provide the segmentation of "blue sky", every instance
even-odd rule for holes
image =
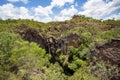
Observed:
[[[0,0],[0,19],[4,19],[2,20],[9,19],[20,19],[18,18],[25,19],[32,19],[43,22],[58,21],[62,21],[72,19],[70,18],[74,15],[84,15],[90,17],[92,17],[98,19],[110,19],[114,18],[116,19],[120,19],[120,0]]]

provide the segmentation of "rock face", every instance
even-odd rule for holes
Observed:
[[[73,74],[75,72],[71,70],[67,67],[69,66],[64,66],[63,63],[60,62],[59,57],[61,53],[66,54],[67,54],[67,53],[69,46],[72,46],[76,48],[79,46],[79,36],[76,34],[71,34],[65,37],[58,39],[53,38],[55,37],[45,37],[41,36],[39,32],[36,30],[32,28],[26,28],[25,25],[21,25],[20,28],[22,27],[25,29],[21,30],[23,29],[20,30],[18,30],[22,32],[18,32],[23,38],[24,39],[30,42],[35,42],[42,48],[46,50],[46,52],[51,54],[52,56],[51,60],[49,60],[53,63],[57,61],[63,68],[66,74],[69,73],[69,74]]]
[[[35,42],[41,46],[39,47],[45,48],[44,41],[44,40],[40,34],[39,36],[39,33],[34,29],[27,29],[25,33],[23,38],[26,40],[30,41],[31,42]]]
[[[98,58],[96,59],[103,60],[106,62],[108,61],[112,64],[118,65],[120,68],[120,40],[116,40],[115,39],[111,40],[111,42],[109,42],[101,46],[97,46],[95,51],[92,51],[92,54]]]
[[[58,40],[53,37],[45,37],[41,36],[39,32],[36,30],[32,28],[26,28],[26,26],[25,25],[21,25],[20,28],[23,27],[25,28],[22,30],[18,30],[22,32],[18,32],[23,38],[24,39],[30,42],[35,42],[40,45],[40,47],[46,50],[48,54],[49,53],[57,55],[55,56],[59,55],[59,53],[63,53],[66,54],[69,46],[72,46],[76,48],[80,45],[78,44],[79,42],[79,36],[76,34],[71,34],[67,36],[60,39],[58,39]],[[61,50],[58,52],[57,51],[59,49]]]
[[[90,61],[92,64],[92,66],[96,65],[96,64],[101,62],[101,61],[105,63],[105,65],[106,69],[107,69],[111,70],[112,68],[112,66],[116,66],[118,73],[116,74],[114,69],[111,73],[112,73],[112,75],[108,74],[110,73],[106,71],[105,73],[101,73],[98,71],[94,69],[92,69],[92,73],[96,75],[101,74],[102,74],[103,78],[102,80],[120,80],[120,40],[114,39],[112,40],[110,41],[112,42],[109,42],[103,45],[99,46],[97,46],[95,50],[91,51],[91,61]],[[96,59],[93,58],[96,57]]]
[[[46,49],[47,53],[50,53],[54,58],[54,59],[58,61],[60,59],[58,59],[61,53],[66,54],[67,54],[67,53],[69,46],[72,46],[76,48],[80,45],[78,44],[79,42],[79,36],[76,34],[71,34],[63,38],[56,40],[55,38],[51,37],[45,39],[45,44],[46,42],[45,47],[45,51]]]
[[[64,66],[63,63],[60,62],[59,57],[61,53],[66,54],[67,54],[67,53],[69,46],[72,46],[76,48],[80,45],[78,44],[79,42],[79,36],[76,34],[71,34],[65,37],[58,39],[53,38],[55,37],[45,37],[41,36],[39,32],[36,30],[32,28],[25,28],[25,26],[26,25],[22,25],[23,28],[24,26],[24,29],[19,31],[22,31],[18,33],[21,34],[23,38],[24,39],[30,42],[36,42],[39,46],[40,44],[40,47],[46,50],[46,52],[51,54],[52,56],[51,60],[49,60],[53,63],[57,61],[63,68],[66,74],[69,73],[69,74],[73,74],[75,72],[71,70],[67,67],[69,66]]]
[[[61,53],[66,54],[67,54],[68,48],[70,46],[74,46],[72,47],[78,48],[79,44],[79,36],[76,34],[71,34],[65,37],[58,39],[58,40],[52,37],[45,37],[41,36],[39,32],[36,30],[32,28],[28,28],[23,24],[19,27],[21,32],[17,32],[21,35],[22,35],[23,39],[27,40],[31,42],[35,42],[40,45],[40,47],[46,50],[48,54],[49,53],[52,54],[55,59],[57,59]],[[97,46],[95,50],[91,52],[92,54],[90,55],[95,56],[96,56],[98,60],[103,60],[107,62],[108,61],[109,61],[113,64],[118,65],[120,68],[120,40],[114,40],[116,39],[112,40],[110,41],[112,42],[109,42],[103,45],[99,46]],[[59,48],[59,52],[58,50]]]

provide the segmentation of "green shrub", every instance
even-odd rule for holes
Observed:
[[[90,69],[89,67],[84,66],[80,68],[74,73],[75,74],[67,79],[69,80],[100,80],[100,79],[91,74]]]
[[[9,60],[10,60],[10,62],[17,66],[18,69],[17,74],[18,75],[22,78],[23,77],[27,79],[29,79],[31,76],[34,69],[43,69],[43,68],[48,66],[50,65],[49,61],[50,57],[48,54],[46,54],[45,50],[44,50],[40,48],[39,47],[36,43],[30,43],[26,41],[21,41],[23,42],[17,41],[15,48],[13,49],[13,53]],[[25,76],[28,75],[30,76]]]

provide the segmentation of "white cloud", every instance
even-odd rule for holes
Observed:
[[[61,7],[64,6],[66,3],[70,3],[71,4],[74,3],[74,0],[52,0],[50,5],[46,6],[46,7],[38,6],[39,7],[33,8],[33,10],[35,15],[34,15],[35,17],[34,18],[35,18],[35,20],[42,21],[42,22],[49,22],[52,21],[53,19],[49,16],[53,14],[53,11],[52,10],[53,8],[58,6],[58,7]],[[63,12],[61,14],[64,13],[65,14],[65,12]],[[69,17],[66,17],[66,18],[69,18]],[[72,9],[74,9],[72,8]],[[69,16],[69,15],[68,16]],[[64,17],[65,17],[65,16]]]
[[[61,11],[61,15],[66,16],[72,16],[77,13],[77,9],[72,5],[69,9],[64,9]]]
[[[45,18],[37,17],[38,16],[34,17],[34,21],[35,20],[46,23],[52,21],[52,18],[50,17],[43,17]]]
[[[31,19],[34,17],[29,14],[29,10],[24,7],[16,7],[13,5],[9,3],[10,4],[6,4],[2,6],[0,6],[0,18],[4,20],[9,18],[12,19],[20,19],[18,18],[25,19]]]
[[[35,8],[33,8],[34,14],[34,19],[42,22],[48,22],[52,21],[52,17],[51,19],[50,15],[53,14],[52,9],[52,7],[50,6],[45,7],[39,6]]]
[[[29,0],[6,0],[12,3],[19,2],[24,2],[22,3],[27,4]]]
[[[105,18],[106,19],[113,19],[113,18],[117,20],[120,20],[120,13],[116,14],[113,14]]]
[[[70,4],[74,3],[74,0],[52,0],[51,5],[51,6],[55,7],[56,6],[61,7],[65,5],[66,3],[70,3]]]
[[[43,22],[48,22],[53,20],[50,15],[53,15],[53,13],[52,9],[55,7],[61,7],[65,5],[66,3],[73,4],[74,2],[74,0],[52,0],[50,4],[51,5],[49,5],[45,7],[39,6],[32,8],[30,9],[33,9],[29,11],[27,8],[23,7],[15,7],[14,5],[10,4],[5,4],[2,6],[0,6],[0,12],[1,10],[0,15],[0,16],[2,19],[6,19],[10,18],[15,19],[21,18],[22,19],[33,19]],[[62,17],[63,18],[59,20],[71,19],[70,18],[75,12],[76,14],[76,9],[72,6],[71,5],[70,9],[66,9],[62,10],[59,16],[56,16],[56,19],[60,17],[61,15]],[[26,4],[27,4],[29,0],[6,0],[13,3],[18,2],[22,2]],[[31,16],[29,12],[32,11],[31,13],[33,13],[32,16]]]
[[[19,0],[22,2],[26,4],[30,1],[28,0]]]
[[[47,6],[48,7],[37,6],[39,7],[34,8],[35,16],[48,17],[50,13],[51,14],[52,14],[52,10],[51,7]]]
[[[95,18],[99,18],[97,19],[101,18],[105,18],[107,16],[111,15],[111,13],[120,8],[120,1],[119,0],[115,0],[109,1],[107,0],[107,2],[102,0],[87,0],[87,2],[83,5],[82,9],[84,10],[82,11],[80,11],[79,14],[81,14]]]
[[[55,16],[55,20],[57,21],[61,21],[68,20],[74,15],[77,14],[78,10],[72,5],[71,7],[67,9],[63,9],[58,16]]]
[[[49,7],[44,7],[46,8],[39,6],[38,7],[33,9],[35,11],[30,10],[33,12],[35,12],[35,13],[31,15],[29,10],[27,8],[23,7],[16,7],[12,4],[8,3],[10,4],[7,4],[0,6],[0,19],[4,19],[2,20],[9,19],[20,19],[18,18],[23,19],[32,19],[43,22],[47,22],[52,21],[52,18],[48,15],[52,13],[50,8],[49,10]]]
[[[34,19],[38,21],[44,22],[57,21],[62,21],[71,19],[72,16],[78,14],[78,12],[77,8],[76,7],[80,6],[76,3],[78,2],[74,3],[76,1],[72,0],[52,0],[50,4],[51,5],[49,5],[45,7],[39,5],[39,6],[32,8],[29,9],[24,7],[17,7],[10,3],[6,4],[0,6],[0,19],[9,19],[7,18],[14,19],[20,19],[18,18],[25,19]],[[95,18],[110,19],[112,19],[114,17],[116,19],[120,19],[120,13],[116,14],[112,14],[118,9],[120,9],[120,1],[118,0],[86,0],[88,1],[84,3],[81,9],[83,10],[81,11],[79,11],[79,14],[81,14]],[[58,15],[54,14],[55,13],[51,10],[55,7],[57,8],[62,7],[63,9],[63,6],[67,3],[69,3],[71,6],[68,8],[64,8],[63,11],[62,9]],[[22,2],[26,4],[27,4],[29,0],[7,0],[10,2]]]

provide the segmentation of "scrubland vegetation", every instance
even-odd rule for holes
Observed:
[[[70,20],[69,20],[62,22],[55,22],[43,23],[32,20],[10,20],[12,19],[4,20],[0,20],[0,80],[120,80],[120,26],[120,20],[99,20],[88,17],[86,17],[82,15],[76,15]],[[112,44],[112,40],[114,44],[115,45],[109,45],[110,48],[106,47],[107,44],[110,43]],[[112,52],[110,54],[109,49]],[[109,50],[107,51],[106,51],[108,48]],[[113,52],[116,51],[115,53]]]

